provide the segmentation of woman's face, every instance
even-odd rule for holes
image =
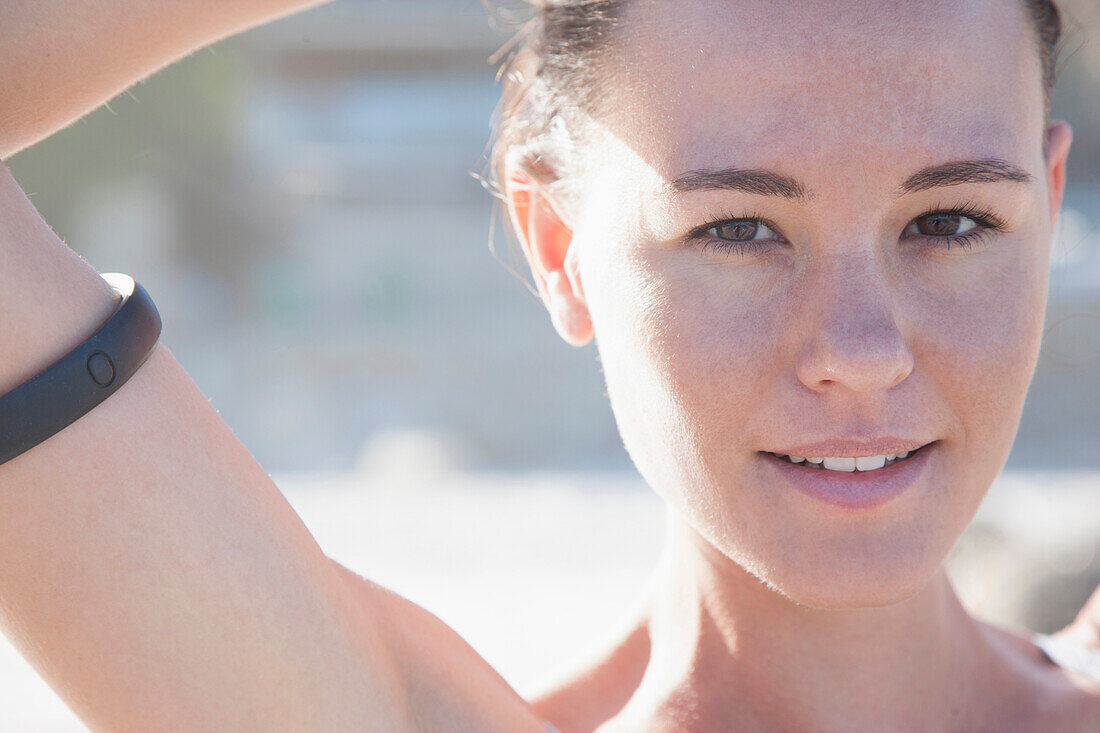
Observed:
[[[1038,49],[1022,3],[999,0],[934,0],[907,2],[720,0],[639,0],[629,3],[608,60],[616,76],[608,113],[600,115],[572,233],[581,279],[613,407],[626,447],[642,474],[703,541],[796,601],[818,607],[876,606],[901,601],[926,584],[974,512],[1009,453],[1039,349],[1045,305],[1049,244],[1068,132],[1056,129],[1051,164],[1043,158],[1044,108]],[[916,450],[909,458],[878,468],[874,457]],[[778,457],[828,458],[823,468]],[[867,471],[846,472],[855,456]]]

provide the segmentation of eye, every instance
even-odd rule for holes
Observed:
[[[710,228],[707,233],[719,240],[731,242],[746,242],[779,239],[778,235],[768,226],[758,219],[740,219],[720,222]]]
[[[689,232],[683,241],[694,243],[703,253],[712,253],[727,258],[757,256],[771,252],[775,247],[785,245],[786,241],[775,225],[763,217],[748,213],[743,213],[737,216],[729,215],[719,218],[714,218]]]
[[[904,230],[902,237],[907,239],[922,240],[941,246],[948,251],[957,246],[964,250],[969,250],[983,243],[994,234],[1007,231],[1007,225],[1005,221],[992,212],[968,204],[964,206],[947,209],[934,209],[912,220]]]
[[[981,224],[973,218],[954,212],[937,212],[920,217],[914,220],[905,230],[905,235],[941,238],[954,237],[968,233],[978,228]]]

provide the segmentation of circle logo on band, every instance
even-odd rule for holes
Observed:
[[[101,387],[107,387],[112,383],[115,377],[115,369],[113,364],[109,357],[103,351],[97,351],[88,358],[87,365],[87,369],[92,379]]]

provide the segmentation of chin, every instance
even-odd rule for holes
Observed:
[[[837,539],[807,537],[805,533],[798,541],[767,542],[764,547],[772,548],[773,553],[735,551],[725,554],[773,591],[802,606],[825,610],[845,610],[889,607],[905,602],[925,589],[940,570],[951,544],[951,538],[939,538],[920,531],[912,531],[908,541],[893,537],[864,536],[857,533]]]

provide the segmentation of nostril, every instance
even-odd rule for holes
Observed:
[[[901,333],[892,324],[872,329],[867,329],[858,334],[849,331],[837,335],[819,331],[798,356],[796,368],[798,379],[811,390],[820,391],[842,387],[861,392],[892,388],[903,382],[912,372],[914,365],[913,354]]]

